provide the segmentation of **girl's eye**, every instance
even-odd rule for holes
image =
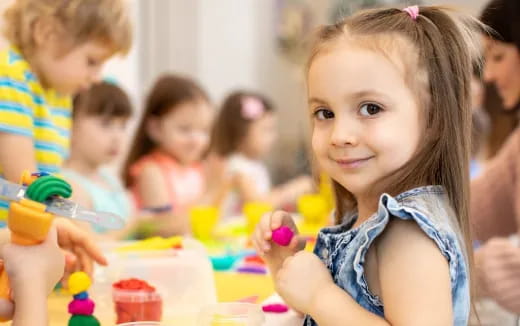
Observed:
[[[498,62],[502,61],[502,60],[504,56],[503,54],[499,53],[500,54],[496,54],[492,56],[492,60],[496,62]]]
[[[314,112],[314,116],[319,120],[324,120],[333,119],[335,115],[334,114],[332,111],[325,109],[320,109]]]
[[[87,64],[90,66],[97,66],[98,62],[97,60],[91,58],[87,58]]]
[[[379,113],[383,110],[382,109],[379,105],[371,103],[368,103],[361,106],[359,111],[362,116],[370,117]]]

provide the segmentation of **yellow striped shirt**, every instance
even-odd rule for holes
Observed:
[[[20,135],[32,138],[35,146],[35,159],[37,163],[38,170],[53,173],[59,172],[64,160],[68,156],[71,121],[71,98],[67,96],[60,96],[54,90],[43,88],[30,66],[17,49],[12,46],[0,52],[0,132]],[[8,203],[0,200],[0,221],[6,218]],[[0,175],[3,169],[0,165]]]

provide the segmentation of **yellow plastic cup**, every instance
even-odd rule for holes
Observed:
[[[190,209],[189,213],[192,230],[194,237],[201,240],[209,240],[213,237],[213,232],[217,224],[219,217],[219,208],[212,206],[197,206]]]
[[[267,213],[272,212],[274,208],[270,203],[262,202],[249,202],[244,205],[243,210],[243,214],[245,215],[247,224],[247,230],[249,234],[253,233],[262,216]]]
[[[298,201],[298,210],[302,216],[305,224],[316,225],[324,226],[326,224],[328,215],[328,205],[326,199],[322,195],[318,194],[305,194],[300,197]]]

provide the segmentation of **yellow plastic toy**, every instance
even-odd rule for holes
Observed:
[[[197,206],[192,208],[191,208],[189,213],[192,230],[194,237],[201,240],[209,240],[212,238],[213,232],[218,222],[219,216],[219,208],[212,206]]]
[[[244,205],[243,210],[243,214],[245,215],[247,224],[247,230],[250,235],[253,233],[257,225],[264,214],[271,212],[274,210],[273,206],[269,203],[257,201],[255,202],[249,202]]]
[[[165,250],[182,247],[183,239],[181,236],[174,236],[169,238],[155,237],[135,242],[128,245],[117,248],[116,251],[122,253],[126,252],[145,251]]]

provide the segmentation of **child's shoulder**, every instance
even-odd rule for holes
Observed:
[[[0,77],[6,77],[15,81],[24,82],[28,82],[32,79],[35,79],[34,74],[31,72],[29,64],[23,57],[20,52],[13,47],[9,46],[0,52]]]
[[[412,189],[395,196],[383,195],[380,200],[391,213],[407,215],[420,215],[420,220],[433,224],[438,227],[450,221],[454,216],[454,212],[446,193],[443,187],[439,186],[425,186]]]

